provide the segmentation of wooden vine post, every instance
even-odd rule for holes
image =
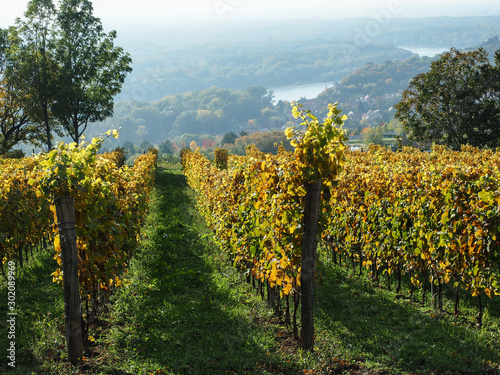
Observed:
[[[302,345],[304,350],[312,350],[314,346],[314,321],[313,316],[314,294],[314,278],[316,258],[317,238],[319,217],[321,190],[322,181],[319,179],[314,182],[306,185],[306,191],[304,207],[304,228],[302,242],[301,294],[301,327]]]
[[[61,248],[61,252],[63,271],[63,278],[65,313],[66,335],[68,354],[68,359],[72,365],[77,365],[82,360],[82,346],[83,348],[82,331],[81,300],[79,292],[78,261],[78,255],[75,219],[74,200],[68,193],[59,197],[56,201],[56,208],[57,222]]]
[[[314,278],[315,272],[317,240],[320,221],[321,199],[323,183],[326,191],[335,185],[339,174],[345,161],[344,152],[345,147],[343,143],[346,139],[345,133],[341,127],[347,116],[340,116],[341,111],[336,108],[336,104],[329,104],[329,113],[322,123],[308,110],[303,110],[300,104],[292,103],[292,113],[295,118],[300,118],[304,121],[299,125],[307,127],[302,132],[292,127],[285,130],[286,137],[291,140],[290,144],[295,147],[295,153],[302,170],[302,183],[305,189],[302,243],[302,256],[300,280],[301,294],[301,327],[302,349],[313,352],[314,346],[314,316],[313,312],[314,300]]]
[[[91,166],[95,165],[96,155],[102,144],[109,136],[118,137],[118,130],[111,130],[106,133],[106,138],[95,138],[87,146],[85,142],[68,144],[61,142],[40,162],[40,166],[44,171],[37,180],[27,181],[31,184],[38,182],[43,194],[49,197],[56,208],[56,218],[58,229],[60,249],[63,271],[63,287],[65,310],[66,337],[68,350],[68,359],[72,365],[78,365],[82,359],[83,348],[81,300],[79,290],[80,285],[79,278],[79,260],[78,256],[74,199],[70,193],[79,187],[85,189],[90,183],[90,174],[84,171],[91,171]]]

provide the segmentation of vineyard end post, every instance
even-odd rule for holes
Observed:
[[[302,243],[302,258],[301,281],[301,326],[302,346],[304,350],[312,351],[314,347],[314,322],[313,315],[314,293],[314,278],[319,217],[321,190],[322,183],[321,178],[306,185],[306,191],[304,207],[304,229]]]
[[[73,198],[69,194],[60,196],[57,200],[56,205],[56,214],[61,247],[61,254],[63,265],[63,279],[66,327],[66,335],[68,351],[68,358],[71,364],[76,365],[81,362],[83,346],[81,318],[81,306],[79,290],[78,265],[78,256],[76,232],[74,202]]]

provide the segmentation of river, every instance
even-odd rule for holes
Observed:
[[[329,88],[333,87],[333,81],[327,82],[320,82],[305,84],[284,86],[271,88],[274,94],[274,102],[275,104],[280,100],[292,101],[301,99],[303,97],[310,99],[314,99],[328,87]],[[425,56],[433,57],[444,52],[449,51],[449,48],[441,47],[436,47],[414,46],[410,47],[406,46],[401,46],[400,48],[410,51],[419,55],[420,57]]]
[[[276,103],[280,100],[285,100],[290,102],[298,100],[304,97],[308,99],[313,99],[315,98],[324,91],[326,87],[330,88],[333,87],[333,81],[328,82],[320,82],[307,84],[295,85],[283,86],[269,89],[273,91],[274,97],[274,103]]]
[[[399,48],[407,50],[417,54],[421,57],[425,56],[429,57],[433,57],[439,54],[446,52],[450,50],[450,48],[440,47],[436,47],[414,46],[410,47],[406,46],[401,46],[397,48]]]

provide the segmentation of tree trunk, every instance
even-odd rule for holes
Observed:
[[[75,221],[74,200],[68,194],[58,198],[56,209],[57,221],[60,240],[63,265],[63,273],[64,295],[66,322],[66,334],[68,350],[68,357],[71,364],[76,365],[81,361],[82,355],[82,327],[81,304],[79,292],[78,263],[78,257]]]
[[[454,310],[454,314],[457,315],[459,314],[459,305],[460,291],[458,285],[455,290],[455,301]]]
[[[45,133],[47,148],[47,152],[49,152],[52,150],[51,129],[49,116],[48,111],[46,106],[45,105],[44,111]]]
[[[427,275],[428,277],[427,269],[425,269],[423,279],[422,299],[422,304],[424,307],[426,303],[426,299],[427,281]]]
[[[314,346],[314,323],[313,314],[314,292],[314,276],[316,256],[317,238],[320,205],[321,185],[321,178],[316,181],[306,185],[305,205],[304,216],[304,230],[302,242],[302,261],[301,284],[301,320],[302,324],[301,326],[302,346],[304,350],[312,351]]]
[[[483,306],[482,301],[480,293],[478,296],[478,300],[479,310],[477,317],[477,324],[479,328],[482,328],[483,320]]]
[[[290,326],[291,322],[290,314],[290,310],[289,295],[286,295],[286,302],[285,319],[285,324],[288,328]]]
[[[280,292],[277,286],[274,288],[275,298],[275,307],[274,305],[275,311],[275,315],[280,319],[280,323],[282,321],[281,306],[281,299]]]
[[[398,283],[396,289],[396,293],[399,294],[401,289],[401,285],[402,279],[401,270],[399,266],[399,264],[397,268],[397,273]]]
[[[430,288],[431,300],[431,308],[434,309],[436,308],[437,303],[437,294],[435,290],[435,280],[434,271],[432,271],[431,278]]]
[[[363,260],[362,245],[363,244],[359,243],[356,245],[356,249],[359,256],[359,275],[361,278],[363,271]]]
[[[20,245],[18,251],[18,255],[20,262],[20,267],[22,268],[23,266],[22,245]]]
[[[442,292],[442,286],[441,279],[438,275],[438,308],[441,313],[443,310]]]
[[[297,312],[300,301],[300,299],[296,292],[293,293],[294,306],[292,320],[293,318],[293,335],[295,340],[298,340],[298,336],[297,317]]]

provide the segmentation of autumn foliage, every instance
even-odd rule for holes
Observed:
[[[128,262],[141,237],[140,230],[148,210],[148,199],[155,173],[156,153],[150,153],[140,156],[132,167],[118,167],[116,163],[120,157],[119,152],[96,155],[103,139],[95,139],[89,144],[60,144],[48,154],[21,160],[4,160],[0,162],[0,170],[4,176],[0,182],[0,256],[3,262],[15,258],[22,260],[23,251],[38,245],[42,238],[54,243],[55,251],[54,257],[59,265],[52,274],[54,282],[62,281],[61,261],[61,250],[54,204],[57,197],[68,193],[75,199],[77,241],[79,257],[79,273],[81,294],[86,302],[94,302],[113,287],[120,285]]]
[[[343,151],[341,137],[337,141],[337,147],[324,154],[315,151],[321,145],[336,145],[325,141],[302,143],[314,130],[310,128],[305,131],[287,129],[286,133],[296,148],[295,153],[281,149],[278,155],[265,154],[253,147],[248,147],[246,156],[230,156],[227,170],[220,170],[202,155],[196,152],[186,154],[184,162],[188,182],[198,194],[198,207],[213,230],[221,247],[230,254],[235,265],[246,273],[277,287],[283,296],[298,291],[300,286],[303,201],[305,194],[304,183],[319,178],[332,177],[323,187],[320,222],[322,243],[333,250],[333,255],[347,257],[372,273],[374,278],[384,275],[407,276],[417,289],[429,284],[440,290],[445,283],[476,296],[485,295],[492,298],[500,293],[500,169],[500,154],[496,151],[463,146],[459,152],[437,145],[430,153],[408,148],[396,153],[373,145],[368,152]]]

